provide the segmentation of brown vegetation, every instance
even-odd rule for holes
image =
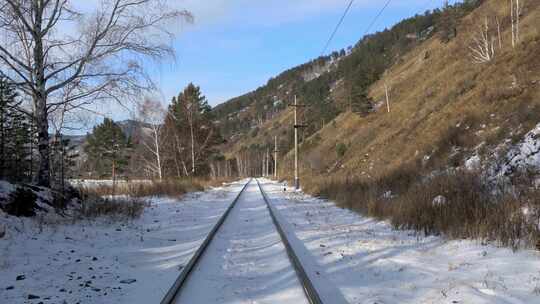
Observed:
[[[204,180],[190,179],[183,180],[171,180],[148,182],[143,182],[121,183],[113,188],[112,185],[104,185],[93,187],[85,187],[79,188],[81,195],[81,203],[79,216],[83,218],[94,218],[102,216],[106,216],[121,220],[126,220],[138,218],[143,213],[144,209],[149,203],[145,198],[156,196],[178,197],[189,192],[201,191],[208,187],[220,185],[229,180],[224,179]]]
[[[178,197],[190,192],[202,191],[209,187],[220,185],[231,180],[232,179],[221,178],[216,179],[191,179],[171,180],[140,182],[124,182],[116,184],[114,188],[111,184],[88,187],[82,187],[81,192],[88,194],[92,194],[100,196],[123,195],[138,198],[155,196],[162,197],[160,196]]]
[[[522,246],[534,247],[540,239],[540,190],[526,187],[507,189],[499,187],[497,192],[493,191],[493,184],[486,181],[484,177],[477,173],[459,171],[445,172],[429,177],[421,177],[414,166],[409,166],[375,179],[342,178],[322,179],[306,184],[307,190],[318,194],[322,197],[334,200],[341,206],[359,211],[363,214],[385,220],[389,220],[396,229],[411,229],[427,235],[440,234],[450,238],[473,238],[496,242],[516,249]]]
[[[144,210],[149,204],[148,202],[142,199],[138,198],[125,197],[105,198],[90,194],[86,194],[81,204],[78,215],[79,217],[84,219],[101,217],[106,216],[118,220],[130,220],[135,219],[141,216]]]

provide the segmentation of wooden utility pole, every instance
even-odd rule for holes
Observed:
[[[295,153],[295,189],[297,189],[298,190],[300,186],[299,182],[298,165],[298,137],[297,116],[297,107],[298,107],[296,95],[295,94],[294,100],[295,104],[294,105],[294,127]]]
[[[270,151],[268,147],[267,146],[266,159],[266,176],[267,178],[270,174],[270,168],[269,170],[270,162]]]
[[[296,94],[294,97],[294,106],[293,104],[294,110],[294,140],[295,142],[294,153],[295,179],[295,189],[299,190],[300,186],[299,174],[298,159],[299,155],[298,154],[298,129],[306,126],[302,125],[298,125],[297,109],[300,107],[305,107],[305,105],[299,105],[298,106]]]
[[[116,178],[116,162],[114,158],[113,157],[112,164],[112,196],[116,195],[115,194]]]
[[[389,97],[388,88],[386,83],[385,81],[384,87],[385,85],[385,90],[386,98],[387,110],[389,114],[390,112],[390,108]]]
[[[275,140],[274,157],[274,178],[277,179],[278,177],[278,162],[277,158],[278,154],[277,140],[277,136],[275,136]]]
[[[262,167],[261,174],[262,177],[265,177],[265,167],[266,161],[265,159],[266,155],[263,151],[262,163]]]

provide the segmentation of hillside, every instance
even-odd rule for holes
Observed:
[[[231,145],[225,151],[234,152],[254,146],[273,145],[273,136],[279,136],[280,151],[290,153],[292,146],[292,110],[284,111],[284,103],[291,103],[293,93],[299,93],[299,99],[310,107],[300,115],[310,128],[303,133],[303,168],[314,174],[345,172],[356,174],[376,175],[425,158],[424,165],[431,168],[463,164],[468,157],[476,153],[487,159],[490,150],[511,136],[516,142],[536,125],[540,107],[538,97],[539,76],[538,41],[539,14],[537,2],[528,2],[524,8],[521,29],[521,43],[513,50],[510,41],[511,32],[508,15],[508,8],[497,1],[486,1],[482,6],[460,20],[457,29],[458,36],[447,43],[441,41],[440,32],[431,33],[424,39],[416,39],[394,60],[392,65],[367,90],[374,109],[366,114],[351,113],[344,79],[336,71],[344,68],[358,49],[358,45],[347,55],[333,59],[329,57],[295,68],[269,81],[268,85],[217,107],[218,117],[237,115],[243,127],[230,132]],[[482,64],[472,64],[469,47],[485,16],[502,20],[503,48],[497,48],[494,61]],[[336,111],[320,118],[315,100],[305,98],[302,93],[292,89],[299,86],[313,86],[313,80],[306,82],[301,77],[302,71],[327,61],[328,71],[316,78],[330,88],[326,99]],[[384,83],[389,87],[391,112],[386,112]],[[348,146],[345,155],[338,157],[335,148],[340,142]],[[424,32],[433,25],[425,24],[426,28],[418,28],[418,32]]]
[[[381,78],[384,72],[393,65],[401,62],[408,53],[424,44],[426,40],[440,39],[442,32],[451,32],[455,22],[467,14],[479,5],[480,1],[466,1],[460,4],[426,12],[401,21],[390,29],[363,37],[356,45],[345,50],[337,51],[326,57],[320,57],[312,61],[289,70],[268,81],[267,85],[247,94],[233,99],[215,108],[214,114],[228,143],[223,150],[231,157],[238,152],[244,151],[255,158],[274,142],[274,136],[278,136],[280,149],[283,154],[292,148],[292,133],[290,112],[287,107],[297,97],[300,103],[309,106],[300,115],[300,121],[307,126],[302,132],[302,141],[333,121],[339,115],[351,111],[361,117],[365,117],[375,112],[378,105],[370,94],[370,87]]]
[[[511,32],[508,27],[501,32],[505,42],[502,49],[498,50],[492,62],[477,64],[471,62],[470,52],[467,47],[480,26],[478,21],[490,15],[505,16],[506,7],[494,1],[488,1],[484,5],[462,20],[458,28],[459,35],[447,44],[443,44],[435,37],[427,41],[403,57],[400,62],[386,71],[384,77],[370,87],[370,96],[380,104],[385,100],[384,83],[390,86],[391,113],[384,107],[364,118],[346,113],[336,118],[336,124],[325,127],[310,140],[318,141],[308,154],[335,155],[334,159],[325,157],[323,168],[332,171],[330,167],[338,160],[336,153],[330,153],[338,143],[343,142],[348,146],[348,152],[340,159],[341,169],[352,174],[357,173],[375,176],[398,168],[406,163],[421,162],[425,170],[464,165],[467,158],[477,154],[484,160],[492,159],[494,148],[502,148],[500,144],[511,142],[516,143],[539,122],[540,106],[540,61],[537,55],[540,50],[538,29],[540,25],[539,2],[529,4],[522,22],[522,41],[514,50],[510,45]]]
[[[538,226],[527,226],[528,232],[504,231],[486,233],[494,227],[508,227],[508,220],[523,208],[537,208],[537,194],[531,194],[530,186],[538,178],[540,145],[538,138],[540,108],[540,1],[526,1],[520,15],[520,37],[514,48],[511,43],[512,31],[509,8],[503,1],[483,1],[455,19],[455,37],[446,40],[440,24],[445,12],[435,12],[436,19],[424,29],[409,33],[404,37],[417,37],[404,48],[398,47],[400,39],[393,41],[382,53],[391,48],[394,55],[380,74],[373,74],[360,105],[371,105],[368,111],[357,110],[351,103],[350,81],[361,79],[338,73],[345,69],[358,71],[350,65],[355,55],[371,38],[365,38],[347,55],[340,58],[336,68],[316,78],[330,88],[325,100],[338,110],[334,119],[326,119],[314,114],[318,109],[311,99],[299,99],[309,107],[300,116],[311,127],[301,132],[300,167],[303,188],[310,193],[323,196],[372,216],[388,219],[398,228],[412,228],[430,233],[443,233],[457,237],[486,237],[498,239],[508,245],[516,245],[517,234],[538,233]],[[237,159],[249,158],[259,168],[266,150],[272,150],[274,135],[279,137],[280,178],[293,179],[292,110],[284,111],[251,128],[249,135],[233,141],[226,150]],[[487,37],[489,47],[493,54],[489,61],[478,63],[473,56],[478,37]],[[512,207],[501,204],[505,210],[489,207],[496,201],[507,201]],[[388,89],[390,113],[386,104],[385,85]],[[414,18],[394,26],[390,33]],[[378,33],[371,37],[379,38],[385,34]]]
[[[328,156],[337,143],[344,142],[348,147],[348,151],[340,161],[342,170],[352,172],[360,170],[366,174],[376,175],[408,163],[420,160],[425,167],[436,168],[449,165],[462,165],[468,156],[477,153],[484,159],[490,158],[493,150],[507,139],[518,141],[539,122],[540,106],[540,61],[537,55],[540,50],[538,30],[540,23],[538,2],[530,4],[527,8],[529,12],[522,21],[522,43],[513,50],[508,39],[511,35],[509,28],[501,32],[507,44],[497,52],[493,61],[485,64],[472,64],[467,46],[481,19],[490,14],[504,16],[506,7],[494,5],[495,1],[490,1],[462,20],[457,31],[463,34],[444,45],[436,38],[430,39],[402,58],[399,63],[387,70],[383,78],[370,88],[370,96],[380,104],[385,100],[384,83],[391,87],[390,93],[391,113],[384,107],[364,118],[346,113],[339,116],[335,123],[324,128],[310,140],[317,142],[307,155],[321,154]],[[337,160],[337,156],[332,159],[325,157],[323,166],[326,170]]]

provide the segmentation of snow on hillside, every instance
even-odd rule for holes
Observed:
[[[469,304],[484,303],[540,303],[540,253],[535,251],[522,251],[514,253],[509,249],[469,240],[449,241],[439,237],[423,237],[409,231],[396,231],[387,223],[364,217],[350,210],[337,207],[331,202],[311,197],[298,192],[283,192],[283,186],[270,181],[265,181],[264,187],[274,205],[295,230],[295,234],[304,244],[311,256],[323,281],[338,288],[350,303],[465,303]]]
[[[527,133],[522,141],[512,149],[508,153],[506,157],[507,163],[500,169],[500,174],[505,175],[511,174],[514,171],[526,168],[531,168],[540,169],[540,122],[534,129]]]
[[[121,222],[108,219],[74,221],[50,214],[35,218],[22,218],[8,217],[0,211],[0,226],[6,227],[6,235],[0,239],[0,303],[158,303],[170,287],[181,269],[224,211],[243,184],[234,184],[224,188],[216,188],[207,192],[190,194],[181,200],[167,199],[153,199],[150,207],[146,209],[141,218],[130,222]]]

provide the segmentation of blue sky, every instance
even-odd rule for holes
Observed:
[[[176,60],[159,63],[148,63],[150,75],[161,89],[162,101],[166,104],[190,82],[200,86],[212,107],[229,99],[249,92],[266,83],[270,77],[276,76],[283,71],[318,57],[350,0],[170,0],[176,8],[189,10],[195,17],[195,24],[177,23],[178,36],[174,43],[176,51]],[[355,44],[364,34],[368,26],[387,0],[356,0],[326,53]],[[393,0],[389,6],[370,31],[370,33],[389,27],[403,19],[443,5],[444,0]],[[102,109],[116,121],[134,117],[132,112],[114,106],[108,110]]]
[[[178,24],[182,29],[175,45],[177,56],[176,62],[167,62],[154,66],[151,72],[155,80],[162,89],[164,98],[167,102],[191,81],[200,86],[212,106],[253,90],[266,83],[269,78],[278,74],[287,69],[308,61],[319,56],[326,42],[349,1],[347,0],[276,0],[270,1],[226,0],[180,0],[178,5],[192,12],[195,16],[195,25]],[[357,42],[361,37],[369,24],[384,4],[383,0],[373,1],[357,0],[329,48],[329,51],[344,48]],[[440,7],[444,0],[394,0],[370,32],[383,29],[394,24],[402,19],[435,7]]]

